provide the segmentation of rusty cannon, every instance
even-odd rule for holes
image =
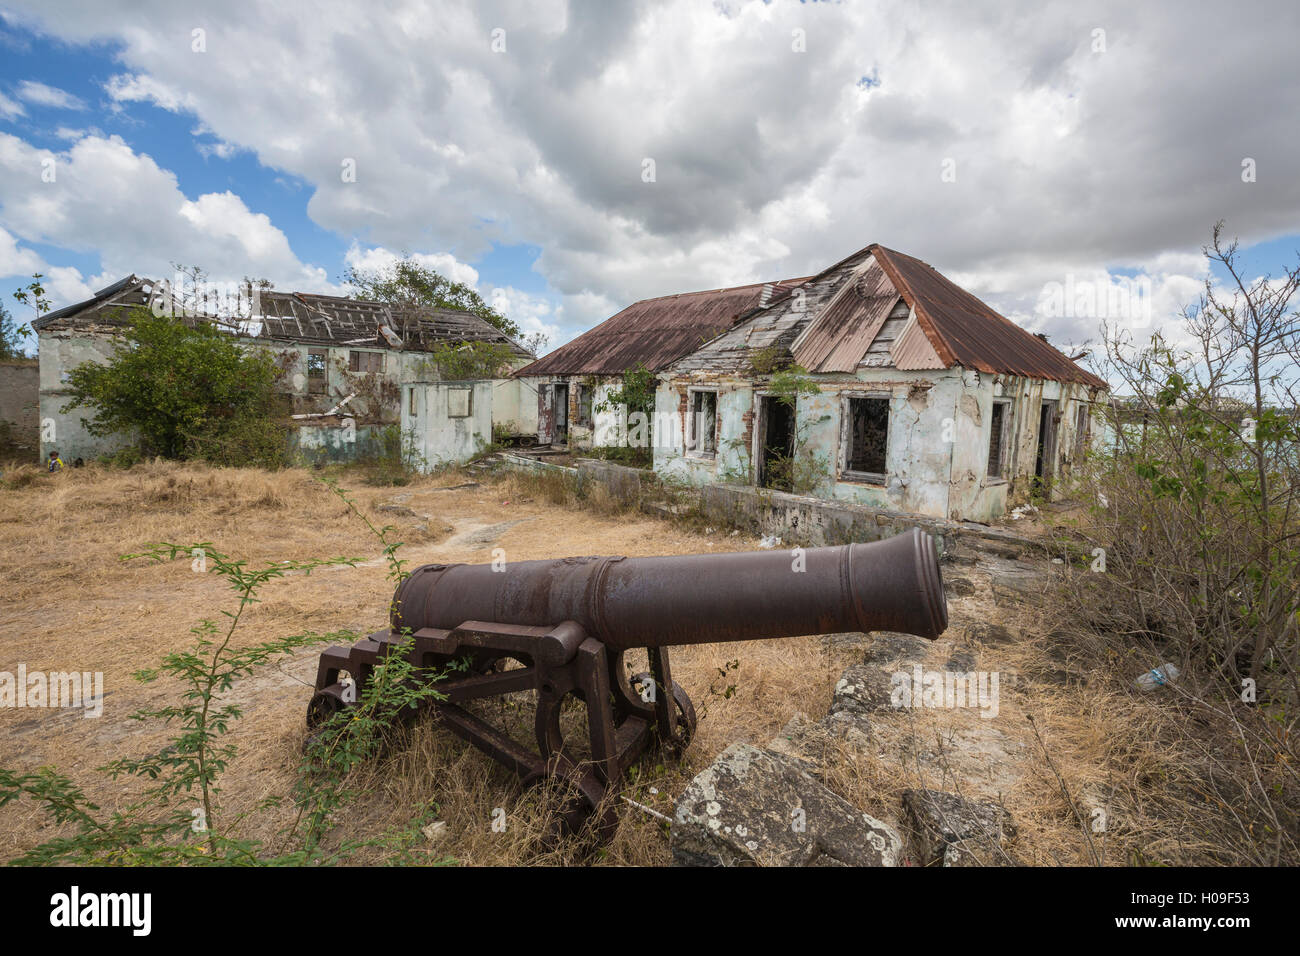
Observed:
[[[489,565],[433,564],[417,568],[396,588],[388,627],[349,648],[332,646],[322,654],[307,722],[313,727],[358,701],[371,674],[389,653],[399,652],[424,673],[446,672],[435,686],[445,698],[432,703],[443,725],[517,773],[527,785],[558,777],[573,788],[557,819],[557,831],[571,833],[591,822],[599,839],[611,835],[617,820],[616,794],[625,770],[653,743],[680,754],[695,732],[696,716],[691,700],[671,676],[669,646],[754,640],[851,631],[891,630],[934,639],[947,627],[947,607],[933,538],[915,529],[884,541],[819,548],[661,557],[580,557]],[[528,691],[536,692],[535,750],[469,710],[471,701]],[[565,741],[560,718],[567,697],[586,705],[589,752],[579,756]],[[628,675],[625,653],[645,648],[649,671]]]

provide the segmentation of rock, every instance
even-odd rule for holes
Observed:
[[[778,734],[768,742],[767,747],[771,751],[795,759],[808,771],[815,774],[818,770],[818,760],[825,744],[819,746],[817,741],[823,729],[803,712],[796,712]]]
[[[844,647],[856,647],[870,642],[871,638],[869,634],[862,632],[839,632],[823,635],[821,639],[824,645],[829,648]]]
[[[971,651],[963,648],[954,651],[944,665],[944,670],[962,673],[967,673],[976,670],[976,657]]]
[[[892,827],[862,812],[818,783],[793,758],[746,744],[734,744],[692,780],[677,802],[671,836],[674,864],[685,866],[897,866],[902,852],[902,839]]]
[[[913,838],[912,845],[916,856],[921,865],[965,866],[1006,864],[1008,859],[1002,848],[1008,836],[1013,835],[1015,829],[1007,812],[995,804],[970,800],[953,793],[924,789],[904,790],[903,807]]]
[[[976,623],[967,627],[965,633],[965,639],[967,643],[977,643],[985,645],[997,645],[1013,643],[1017,639],[1009,629],[1001,625],[985,623]]]
[[[944,587],[947,594],[951,596],[961,597],[973,595],[976,590],[975,586],[972,582],[965,578],[953,575],[945,575],[943,581]]]
[[[1039,599],[1046,587],[1047,579],[1046,574],[1036,569],[1018,569],[995,570],[990,572],[992,593],[996,604],[1003,605],[1016,605]]]
[[[445,821],[435,821],[423,827],[421,831],[430,842],[436,842],[444,836],[446,832],[447,825]]]
[[[375,511],[386,512],[406,517],[415,517],[416,513],[410,508],[402,505],[390,503],[382,503],[375,506]]]
[[[922,638],[894,632],[880,632],[873,634],[873,639],[865,658],[865,662],[885,665],[900,662],[908,663],[924,659],[930,648],[929,642]]]
[[[860,718],[866,718],[876,712],[896,709],[892,702],[892,685],[890,675],[876,664],[859,664],[851,666],[843,672],[835,687],[829,715],[844,713]]]

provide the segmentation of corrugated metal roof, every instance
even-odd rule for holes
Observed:
[[[450,309],[398,304],[323,295],[269,291],[259,295],[262,320],[261,337],[312,343],[364,345],[380,348],[392,347],[380,330],[383,325],[398,337],[404,349],[426,351],[444,343],[480,341],[510,345],[518,357],[532,357],[498,329],[475,314]]]
[[[811,372],[851,372],[855,370],[900,297],[890,280],[872,256],[845,282],[829,304],[814,321],[808,324],[792,345],[792,354],[796,363]]]
[[[89,299],[46,313],[31,322],[32,327],[39,332],[54,324],[65,325],[61,320],[101,310],[108,304],[128,308],[147,304],[149,300],[148,292],[144,288],[148,281],[130,275],[98,291]],[[125,324],[125,320],[112,313],[101,318],[113,324]],[[139,293],[121,296],[123,301],[110,301],[124,293]]]
[[[314,294],[265,290],[258,292],[258,315],[224,322],[219,316],[186,317],[185,322],[210,321],[248,331],[253,324],[256,338],[329,345],[356,345],[386,349],[394,347],[380,331],[383,326],[396,335],[405,350],[428,351],[440,344],[480,341],[508,344],[519,358],[531,358],[529,353],[479,316],[457,310],[398,304]],[[91,324],[126,325],[130,319],[130,308],[148,305],[157,283],[131,275],[99,291],[91,299],[48,313],[32,324],[39,331],[51,326],[57,328]]]
[[[640,364],[652,371],[658,371],[732,327],[742,316],[759,307],[763,301],[781,297],[804,279],[787,279],[777,283],[756,283],[743,286],[671,295],[638,301],[575,339],[515,373],[520,376],[567,375],[618,375]]]
[[[895,367],[903,371],[935,369],[943,369],[945,365],[929,340],[922,326],[913,318],[891,347],[890,354]]]
[[[1007,373],[1028,378],[1080,383],[1106,389],[1105,381],[1086,371],[1044,340],[1018,326],[920,260],[876,244],[869,247],[895,286],[915,312],[918,320],[945,366],[957,365],[990,373]]]

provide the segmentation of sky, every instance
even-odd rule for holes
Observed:
[[[1096,340],[1101,319],[1127,323],[1139,336],[1168,325],[1202,290],[1208,271],[1202,251],[1217,220],[1239,241],[1249,275],[1276,274],[1300,255],[1300,70],[1295,67],[1298,3],[737,2],[731,0],[462,2],[248,0],[216,3],[136,0],[129,7],[92,0],[0,0],[0,294],[17,319],[33,317],[9,293],[42,272],[54,308],[80,300],[126,274],[170,278],[176,264],[199,265],[216,281],[266,277],[278,288],[343,294],[346,268],[382,266],[405,253],[476,289],[529,333],[543,332],[554,348],[640,298],[816,273],[874,241],[925,260],[1017,322],[1065,349]]]

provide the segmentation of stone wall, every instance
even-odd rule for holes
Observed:
[[[0,360],[0,421],[6,421],[15,431],[35,431],[39,423],[39,368],[36,359]]]

